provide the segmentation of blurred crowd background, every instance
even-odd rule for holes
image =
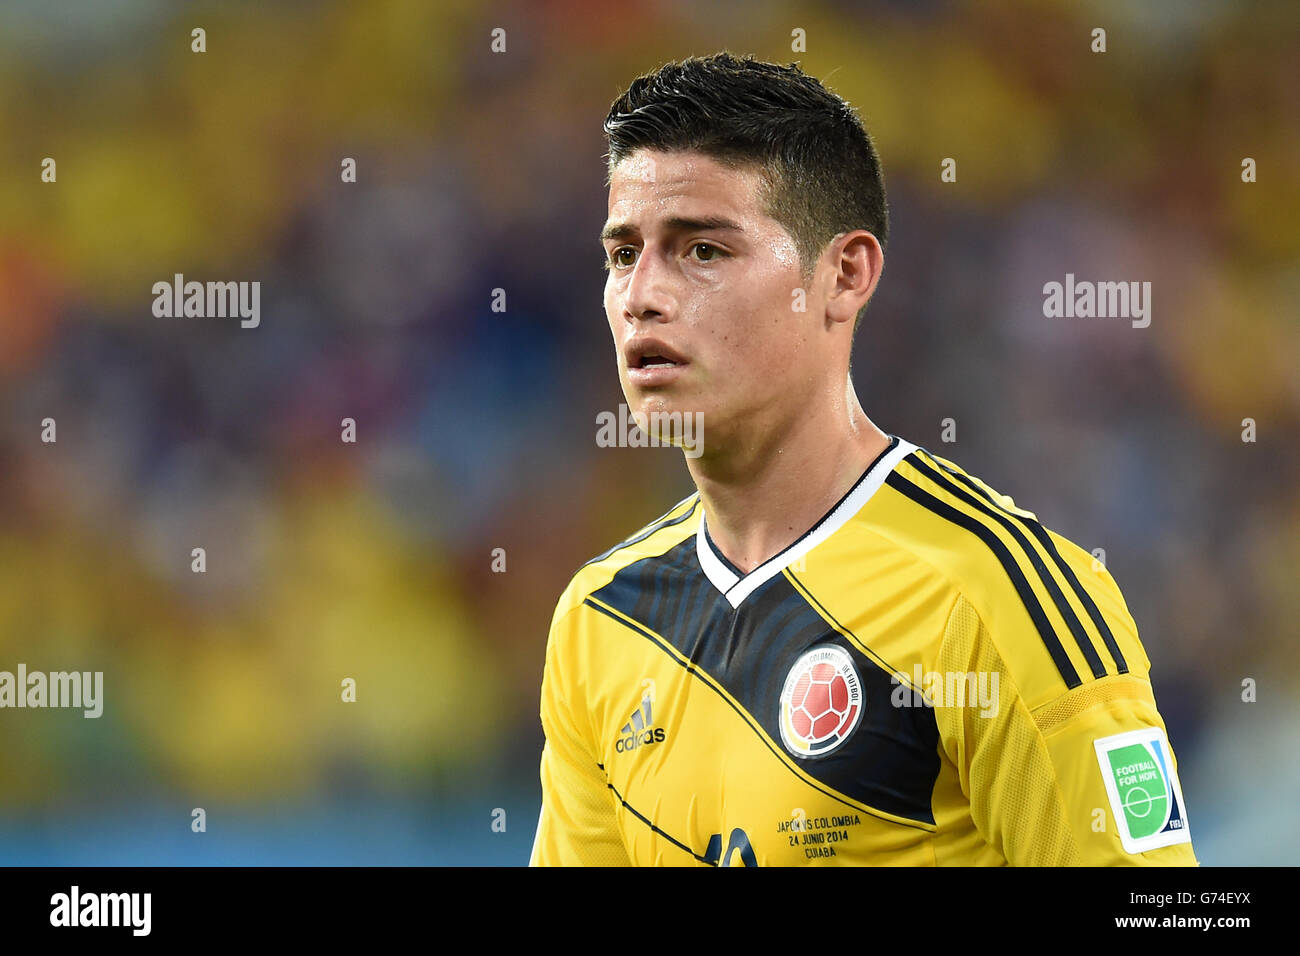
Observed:
[[[538,691],[550,613],[571,572],[693,490],[677,450],[597,448],[595,415],[622,402],[603,307],[598,231],[605,218],[602,118],[629,81],[667,60],[724,49],[802,66],[857,107],[881,151],[892,218],[884,277],[858,336],[853,371],[865,409],[880,426],[955,460],[1089,550],[1101,547],[1138,623],[1180,767],[1194,841],[1203,864],[1298,862],[1300,833],[1291,818],[1297,786],[1300,495],[1300,12],[1293,3],[949,2],[361,2],[172,3],[161,0],[7,0],[0,8],[0,669],[103,671],[105,713],[0,709],[0,863],[524,863],[540,805]],[[1066,277],[1152,282],[1152,322],[1044,318],[1042,286]],[[261,321],[153,317],[151,286],[178,273],[192,280],[261,281]],[[207,573],[191,572],[191,548],[206,548]],[[943,158],[957,159],[957,182],[940,182]],[[340,441],[342,418],[356,419],[356,444]],[[343,678],[356,679],[357,703],[340,702]],[[43,158],[57,160],[57,183],[41,182]],[[56,419],[57,443],[41,442],[42,419]],[[190,831],[194,807],[206,809],[207,833]],[[1093,28],[1106,28],[1107,52],[1091,52]],[[192,28],[206,30],[206,53],[191,52]],[[1256,160],[1258,182],[1242,183],[1244,158]],[[340,181],[346,157],[356,159],[357,182]]]

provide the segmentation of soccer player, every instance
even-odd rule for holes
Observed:
[[[601,236],[609,268],[604,301],[624,393],[633,415],[682,449],[697,492],[576,572],[559,601],[550,629],[541,694],[543,799],[531,864],[1196,865],[1175,761],[1149,678],[1149,662],[1115,581],[1091,556],[958,465],[879,428],[862,411],[849,374],[854,329],[881,276],[888,217],[880,161],[854,109],[799,69],[722,54],[667,64],[633,82],[608,113],[608,218]]]

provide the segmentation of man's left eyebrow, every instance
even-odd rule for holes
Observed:
[[[664,220],[664,228],[672,232],[707,231],[729,231],[744,232],[743,228],[739,223],[722,216],[688,217],[675,216]],[[621,223],[608,225],[602,232],[600,237],[601,243],[625,238],[638,234],[639,230],[631,224]]]

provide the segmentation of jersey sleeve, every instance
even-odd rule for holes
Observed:
[[[997,675],[997,694],[987,695],[993,706],[936,706],[943,748],[956,767],[976,828],[1013,865],[1115,865],[1196,866],[1174,755],[1149,682],[1145,654],[1130,654],[1130,673],[1115,673],[1047,694],[1032,667],[1008,667],[994,639],[971,604],[959,596],[950,615],[940,653],[942,671]]]
[[[566,625],[576,609],[553,620],[548,642],[542,683],[540,712],[545,738],[540,767],[542,806],[529,866],[573,865],[600,866],[631,865],[616,821],[614,800],[591,744],[581,699],[573,695],[578,675],[570,673],[573,662],[565,652]]]

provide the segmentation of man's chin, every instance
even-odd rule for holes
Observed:
[[[703,410],[693,406],[693,403],[668,401],[658,395],[634,405],[629,404],[629,417],[656,445],[670,445],[682,448],[687,457],[699,457],[703,452],[705,416]]]

